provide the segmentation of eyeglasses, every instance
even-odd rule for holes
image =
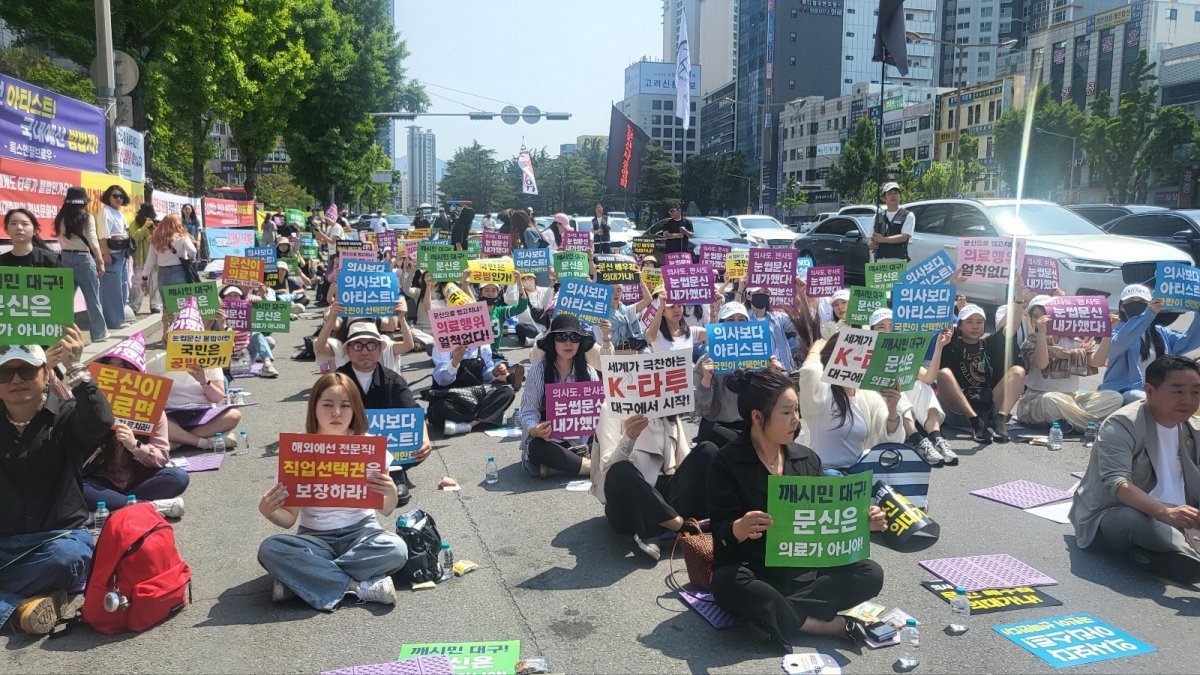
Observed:
[[[117,198],[117,199],[121,199],[123,202],[126,198],[125,194],[119,193],[113,193],[110,195],[110,199]]]
[[[11,383],[15,375],[19,374],[21,379],[26,382],[34,380],[41,368],[37,366],[29,365],[22,365],[15,368],[0,368],[0,383],[7,384]]]
[[[349,344],[348,347],[353,350],[359,352],[365,351],[374,352],[379,349],[379,342],[375,341],[356,341]]]
[[[581,334],[573,332],[559,332],[555,334],[555,342],[564,343],[569,341],[573,343],[579,343],[583,340],[583,336]]]

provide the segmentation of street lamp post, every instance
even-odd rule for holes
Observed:
[[[1069,166],[1070,171],[1068,185],[1068,191],[1069,195],[1075,190],[1075,177],[1076,161],[1077,157],[1076,152],[1077,136],[1072,136],[1048,131],[1039,127],[1035,127],[1036,132],[1043,134],[1071,140],[1072,144],[1071,159]]]

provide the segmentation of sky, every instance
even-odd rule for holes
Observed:
[[[523,143],[531,149],[542,148],[557,156],[560,144],[573,143],[578,135],[608,133],[611,104],[623,98],[624,68],[644,56],[662,60],[662,2],[656,0],[395,0],[396,25],[411,55],[403,62],[409,78],[424,82],[431,104],[428,112],[466,112],[478,109],[498,113],[508,103],[520,109],[532,104],[544,112],[571,112],[569,121],[506,124],[497,117],[492,121],[473,121],[463,117],[418,117],[415,122],[397,122],[396,156],[406,156],[407,125],[416,124],[435,132],[438,158],[449,160],[457,149],[476,141],[497,151],[497,160],[515,156]]]

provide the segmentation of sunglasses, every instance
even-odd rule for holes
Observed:
[[[380,345],[375,341],[355,341],[348,345],[349,348],[357,352],[367,351],[370,352],[374,352],[378,350]]]
[[[573,332],[559,332],[555,334],[555,342],[564,343],[569,341],[573,343],[579,343],[583,340],[583,336],[581,334]]]
[[[124,200],[127,198],[124,194],[120,193],[113,193],[110,195],[110,199],[116,198],[119,199]]]
[[[21,379],[26,382],[34,380],[41,369],[39,366],[27,365],[22,365],[15,368],[0,368],[0,383],[7,384],[11,383],[14,379],[14,375],[19,374]]]

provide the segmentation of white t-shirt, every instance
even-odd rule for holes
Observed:
[[[341,239],[345,237],[344,231],[341,225],[336,223],[334,223],[329,226],[327,234],[330,238],[337,239]]]
[[[844,421],[837,417],[832,392],[829,393],[827,406],[823,406],[817,419],[807,420],[812,448],[821,460],[822,466],[829,468],[844,468],[854,465],[861,457],[869,432],[865,413],[859,404],[857,396],[849,396],[849,410]]]
[[[123,238],[128,237],[128,226],[123,213],[115,208],[106,205],[102,208],[102,212],[104,224],[103,236],[100,238]]]
[[[915,233],[915,215],[910,211],[902,224],[901,233],[911,236]],[[889,222],[893,222],[898,211],[885,211],[883,214],[885,219]]]
[[[1156,423],[1158,439],[1158,448],[1155,460],[1156,485],[1149,495],[1160,502],[1174,506],[1179,506],[1185,504],[1186,496],[1182,465],[1179,454],[1179,428],[1167,428]]]
[[[327,531],[345,528],[355,524],[369,516],[374,517],[376,510],[339,507],[300,507],[298,517],[299,526],[314,530]]]
[[[691,352],[696,338],[700,331],[705,330],[700,326],[689,326],[687,335],[676,337],[673,341],[667,339],[667,329],[664,322],[653,342],[650,343],[651,351],[656,353],[661,352],[667,352],[685,349]]]
[[[165,353],[161,353],[146,361],[146,373],[169,378],[172,383],[167,405],[167,409],[178,409],[186,406],[203,405],[213,405],[204,394],[206,388],[199,383],[187,372],[177,371],[165,372]],[[205,370],[206,379],[219,383],[223,382],[223,372],[220,368]]]
[[[368,392],[373,381],[374,371],[370,371],[365,373],[360,372],[356,369],[353,369],[354,374],[363,392]]]

